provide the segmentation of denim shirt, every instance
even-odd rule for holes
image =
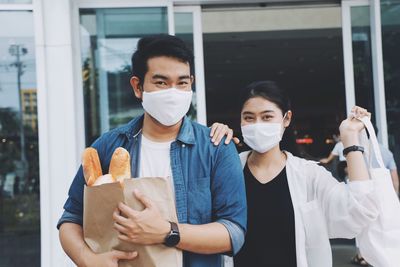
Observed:
[[[246,228],[247,212],[244,179],[240,161],[234,144],[214,146],[210,139],[210,129],[192,121],[185,117],[176,141],[171,144],[170,152],[171,166],[174,184],[177,216],[179,223],[184,223],[196,225],[218,222],[225,226],[230,235],[232,247],[231,255],[237,253],[243,244]],[[141,129],[143,122],[143,115],[126,124],[106,133],[99,137],[91,146],[98,150],[103,173],[107,173],[112,154],[117,147],[123,147],[129,151],[131,156],[131,163],[132,177],[138,177],[140,162]],[[58,229],[65,221],[83,225],[83,194],[85,181],[81,165],[69,190],[69,196],[64,206],[64,212],[57,225]],[[184,251],[184,267],[206,267],[221,266],[222,260],[221,254],[205,255]]]

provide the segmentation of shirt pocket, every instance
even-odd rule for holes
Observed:
[[[305,234],[305,245],[307,261],[309,267],[328,267],[332,266],[332,255],[329,240],[326,222],[321,208],[319,204],[318,200],[315,199],[300,206],[301,215],[303,222]]]
[[[193,178],[189,184],[188,195],[188,214],[189,222],[195,224],[202,224],[211,222],[212,206],[212,200],[210,186],[210,179],[209,175],[204,177],[199,177]]]

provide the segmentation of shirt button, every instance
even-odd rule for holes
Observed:
[[[182,144],[183,149],[185,146],[185,144]]]

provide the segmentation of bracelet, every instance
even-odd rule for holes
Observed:
[[[347,156],[348,153],[356,151],[360,151],[360,152],[364,153],[364,147],[360,146],[352,145],[354,146],[350,146],[344,149],[343,151],[343,155],[346,156]]]

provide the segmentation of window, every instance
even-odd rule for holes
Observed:
[[[168,33],[168,19],[166,7],[148,8],[80,9],[81,35],[81,50],[83,81],[83,88],[85,107],[85,118],[86,144],[90,145],[100,134],[127,122],[142,113],[142,107],[140,101],[136,99],[129,82],[131,70],[131,56],[135,49],[138,41],[143,36],[162,33]]]
[[[399,51],[400,43],[400,0],[384,0],[381,4],[382,36],[383,59],[385,87],[386,109],[387,115],[389,148],[394,153],[398,169],[400,165],[400,55]]]
[[[35,48],[34,44],[32,12],[24,11],[0,11],[0,25],[8,25],[0,28],[0,159],[0,266],[11,266],[15,267],[30,266],[40,266],[40,229],[39,166],[37,117],[36,113],[28,116],[24,115],[24,110],[28,111],[31,105],[36,106],[36,99],[31,101],[30,95],[36,94]]]

